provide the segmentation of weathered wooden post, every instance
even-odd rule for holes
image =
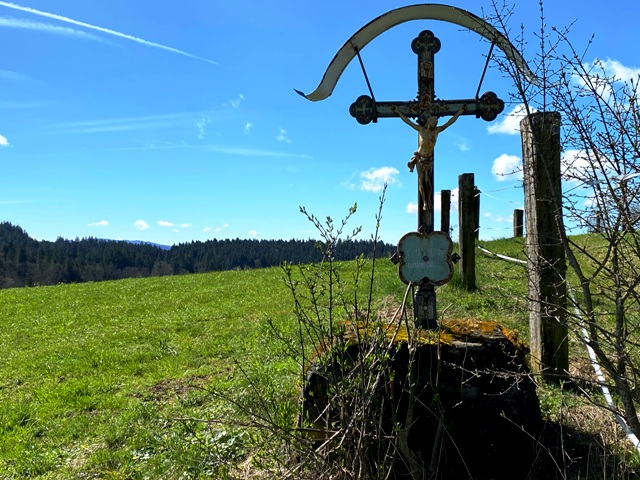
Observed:
[[[449,236],[450,224],[450,218],[451,196],[451,190],[441,190],[441,226],[440,231],[444,232]]]
[[[530,325],[530,344],[532,369],[547,381],[558,382],[567,377],[569,364],[566,316],[566,269],[565,254],[560,232],[563,228],[561,177],[560,114],[556,112],[538,112],[529,115],[520,122],[522,138],[525,204],[526,242],[528,261]]]
[[[521,209],[514,209],[513,216],[513,237],[523,237],[524,232],[523,231],[523,223],[524,211]]]
[[[459,176],[458,212],[459,218],[459,253],[460,257],[459,266],[459,271],[463,288],[473,291],[476,287],[475,262],[475,228],[476,230],[475,216],[476,204],[474,194],[474,173],[466,173]]]

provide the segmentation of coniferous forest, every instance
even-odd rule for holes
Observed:
[[[146,243],[87,238],[71,240],[59,238],[55,242],[34,240],[23,229],[3,221],[0,225],[0,288],[6,288],[121,279],[125,278],[197,273],[237,269],[250,269],[277,266],[286,261],[294,264],[317,262],[323,257],[316,240],[252,240],[232,239],[197,241],[175,245],[169,248]],[[373,253],[373,241],[356,240],[340,242],[335,249],[336,260],[352,260],[361,255],[368,257]],[[379,258],[389,257],[395,250],[394,246],[378,242],[376,253]]]

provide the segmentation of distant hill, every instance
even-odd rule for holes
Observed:
[[[143,241],[137,240],[125,240],[129,243],[137,245],[141,245],[141,244],[154,246],[160,248],[164,250],[169,250],[173,247],[166,245],[159,244],[152,242]]]
[[[315,240],[251,240],[233,239],[198,241],[175,245],[170,247],[143,241],[119,241],[91,238],[69,240],[59,237],[55,242],[34,240],[21,227],[3,221],[0,225],[0,288],[87,282],[127,278],[196,273],[237,269],[249,269],[276,266],[286,261],[292,263],[311,263],[321,260],[322,256]],[[371,257],[374,245],[372,241],[349,241],[338,243],[335,250],[336,260],[351,260],[361,255]],[[390,257],[396,248],[379,241],[376,250],[378,257]]]

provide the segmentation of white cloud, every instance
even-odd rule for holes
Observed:
[[[360,173],[360,182],[359,189],[366,191],[377,192],[382,190],[385,184],[389,185],[398,183],[397,177],[400,173],[395,167],[381,167],[379,168],[371,168],[368,170]]]
[[[20,11],[70,24],[128,40],[151,47],[160,49],[217,65],[217,62],[204,58],[193,55],[175,48],[152,42],[130,35],[106,28],[75,20],[68,17],[46,12],[32,8],[18,5],[10,2],[0,1],[0,5],[9,8]],[[29,28],[27,27],[19,27],[22,28]]]
[[[229,100],[229,104],[234,108],[238,108],[239,106],[245,99],[244,95],[241,93],[240,93],[237,98]]]
[[[3,147],[10,146],[9,142],[8,142],[7,138],[1,135],[0,136],[0,147]]]
[[[520,121],[526,116],[527,112],[524,104],[519,104],[508,113],[502,115],[501,120],[490,124],[487,128],[487,132],[490,134],[500,134],[515,135],[520,133]],[[531,113],[535,112],[535,109],[530,108]]]
[[[254,230],[250,230],[248,233],[248,235],[252,237],[256,237],[258,234],[258,232]]]
[[[468,144],[468,141],[464,139],[461,139],[457,144],[459,150],[464,152],[470,150],[470,148]]]
[[[204,139],[206,132],[206,127],[211,121],[209,117],[205,115],[203,115],[200,120],[196,122],[196,126],[198,130],[197,138],[201,140]]]
[[[562,176],[565,180],[583,182],[594,176],[591,166],[592,163],[587,152],[584,150],[571,149],[564,151],[561,161]]]
[[[625,66],[621,62],[607,58],[606,60],[600,62],[606,72],[612,75],[619,81],[625,81],[636,80],[640,75],[640,68],[630,67]]]
[[[275,138],[280,142],[284,142],[288,144],[291,144],[291,140],[287,137],[287,132],[284,128],[280,127],[279,128],[279,133]]]
[[[157,224],[162,227],[173,227],[174,225],[174,223],[168,221],[160,220],[162,221],[158,221]]]
[[[621,62],[607,58],[606,60],[596,59],[591,63],[587,62],[582,66],[589,73],[581,75],[574,74],[573,79],[580,85],[585,85],[588,78],[593,84],[604,88],[607,82],[605,78],[610,78],[615,81],[626,82],[637,80],[640,76],[640,68],[630,67],[625,66]],[[600,93],[605,93],[601,91]]]
[[[413,202],[409,202],[407,205],[406,209],[406,213],[411,214],[416,214],[418,211],[418,204]]]
[[[184,223],[179,226],[182,228],[188,228],[192,226],[192,224]]]
[[[134,223],[134,227],[141,231],[145,230],[149,228],[149,224],[145,221],[143,220],[138,220]]]
[[[228,227],[230,225],[226,223],[221,226],[223,227],[212,228],[214,227],[207,227],[203,229],[203,231],[204,233],[212,231],[215,233],[218,233],[222,231],[223,229]]]
[[[95,222],[88,224],[88,226],[93,227],[99,227],[108,226],[109,224],[109,222],[105,220],[100,220],[102,221]]]
[[[516,180],[523,179],[521,159],[513,155],[503,154],[494,160],[491,170],[497,181]]]
[[[244,130],[245,135],[248,135],[254,126],[254,124],[250,122],[247,121],[245,125]]]

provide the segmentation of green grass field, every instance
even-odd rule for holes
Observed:
[[[0,478],[223,478],[231,462],[246,453],[249,442],[247,431],[215,420],[225,418],[228,406],[210,391],[251,391],[245,379],[247,372],[258,372],[272,383],[283,401],[296,405],[296,362],[288,362],[266,332],[268,319],[286,328],[294,328],[292,300],[280,268],[265,269],[6,290],[0,291]],[[495,320],[527,336],[526,274],[523,267],[480,255],[477,263],[478,291],[471,293],[460,290],[457,278],[438,290],[438,312],[445,317],[471,317]],[[383,258],[377,262],[373,296],[375,309],[400,302],[405,290],[392,263]],[[521,240],[500,240],[486,243],[490,250],[524,259]],[[355,261],[339,265],[347,278],[354,268]]]

